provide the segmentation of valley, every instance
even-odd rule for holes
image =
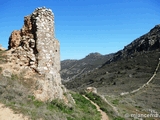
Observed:
[[[100,98],[105,98],[112,107],[112,108],[116,108],[120,116],[128,120],[133,119],[141,119],[135,115],[131,116],[133,114],[151,114],[151,111],[156,111],[154,112],[160,114],[160,94],[159,96],[160,89],[159,84],[160,86],[159,75],[160,77],[159,63],[160,51],[159,53],[160,43],[159,41],[160,37],[160,26],[156,25],[153,29],[150,30],[147,34],[143,35],[132,42],[126,46],[121,50],[113,54],[110,59],[106,59],[106,63],[101,63],[101,66],[92,68],[92,70],[74,78],[74,79],[67,81],[63,81],[64,85],[69,89],[77,92],[82,91],[88,87],[94,87],[97,89],[99,96],[104,96]],[[159,117],[151,117],[149,118],[144,118],[148,120],[157,119]],[[77,62],[77,66],[81,64]],[[63,64],[63,61],[60,63]],[[113,112],[112,110],[109,112]]]

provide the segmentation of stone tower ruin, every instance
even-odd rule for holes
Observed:
[[[40,76],[44,76],[44,78],[39,78],[36,82],[36,90],[34,90],[34,94],[37,99],[44,101],[51,99],[51,100],[56,98],[61,99],[63,99],[63,93],[60,74],[60,46],[59,41],[55,38],[54,31],[54,16],[51,10],[44,7],[40,8],[37,8],[32,14],[25,17],[24,18],[24,24],[21,30],[16,30],[12,32],[10,37],[9,40],[8,53],[10,53],[10,55],[8,59],[9,62],[16,64],[16,66],[19,66],[20,70],[23,69],[28,69],[34,71],[40,75]]]

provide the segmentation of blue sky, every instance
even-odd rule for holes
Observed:
[[[44,6],[51,9],[54,13],[55,17],[55,32],[56,38],[60,41],[61,47],[61,60],[68,59],[80,59],[84,57],[88,54],[92,52],[98,52],[102,54],[107,54],[112,53],[124,48],[124,46],[128,44],[140,36],[146,33],[157,24],[160,24],[160,4],[158,0],[24,0],[0,0],[0,43],[3,47],[7,48],[8,44],[8,39],[12,31],[21,29],[23,25],[24,16],[31,14],[35,9],[35,8]]]

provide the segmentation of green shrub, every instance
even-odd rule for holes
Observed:
[[[91,100],[97,104],[97,105],[102,106],[102,99],[97,95],[93,93],[87,93],[86,96]]]
[[[105,107],[100,107],[100,109],[106,113],[110,113],[109,112]]]
[[[19,78],[17,74],[12,74],[11,76],[11,80],[18,80]]]
[[[78,94],[72,94],[73,97],[76,103],[76,105],[77,105],[85,111],[88,112],[88,110],[87,106],[89,106],[93,108],[93,109],[97,109],[96,108],[93,104],[91,104],[89,100],[85,99],[82,95]]]
[[[73,118],[69,117],[67,117],[67,120],[75,120]]]
[[[0,74],[2,71],[2,67],[0,67]]]
[[[115,100],[114,101],[113,99],[112,104],[117,105],[119,104],[119,100],[117,99]]]
[[[43,105],[43,102],[41,101],[36,100],[32,102],[34,103],[34,104],[37,108]]]
[[[32,101],[35,100],[35,97],[30,95],[28,95],[28,99],[29,97]]]
[[[57,110],[64,112],[62,113],[66,113],[69,114],[73,112],[73,108],[71,107],[69,107],[62,102],[57,100],[52,100],[51,102],[47,103],[47,108],[52,111],[52,110],[59,109]]]

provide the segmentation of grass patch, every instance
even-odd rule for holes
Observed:
[[[125,120],[125,119],[121,117],[117,117],[112,120]]]
[[[17,74],[12,74],[11,76],[11,80],[18,80],[19,78]]]
[[[2,67],[0,67],[0,74],[2,71]]]
[[[108,115],[110,119],[117,120],[122,120],[124,119],[120,117],[116,115],[116,114],[113,110],[101,97],[94,93],[85,93],[85,94],[87,97],[98,105],[102,111],[103,111]],[[119,100],[116,99],[114,102],[117,104],[119,103]]]
[[[112,104],[117,105],[119,104],[119,100],[117,99],[116,99],[112,101]]]
[[[78,120],[91,120],[89,119],[94,120],[100,120],[101,116],[99,112],[97,111],[95,106],[88,100],[86,99],[81,95],[76,93],[75,95],[75,93],[73,94],[72,95],[76,103],[76,107],[75,105],[77,113],[78,113],[82,116],[79,116],[79,118],[76,119]],[[74,120],[76,120],[75,118]]]
[[[64,113],[70,114],[74,112],[72,107],[70,107],[64,104],[63,101],[60,101],[56,99],[55,100],[51,100],[53,101],[47,103],[47,109],[51,111],[54,110],[60,111]]]
[[[85,95],[87,96],[87,97],[94,102],[99,106],[100,106],[100,109],[108,114],[109,112],[107,109],[108,105],[97,95],[93,93],[89,93]]]

